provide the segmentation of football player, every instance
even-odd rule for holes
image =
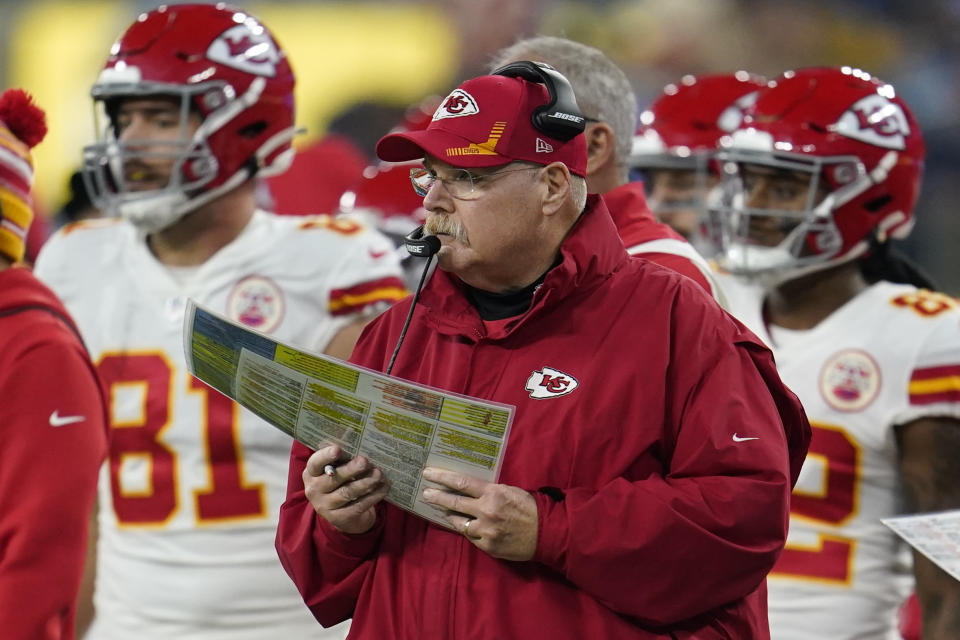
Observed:
[[[294,76],[285,53],[267,29],[253,16],[221,4],[165,5],[140,16],[117,40],[91,92],[102,117],[101,139],[84,149],[85,174],[97,207],[118,217],[69,225],[48,241],[36,272],[60,294],[76,318],[109,395],[112,438],[108,463],[102,468],[99,498],[99,541],[92,639],[232,639],[343,637],[345,627],[325,636],[281,567],[273,545],[279,507],[284,498],[290,438],[186,373],[182,341],[184,306],[188,298],[275,339],[345,358],[370,315],[407,294],[390,240],[360,223],[323,216],[277,217],[255,209],[255,179],[282,171],[289,161],[294,130]]]
[[[769,611],[773,639],[897,638],[896,612],[912,584],[909,553],[880,519],[902,512],[926,512],[960,507],[960,338],[960,310],[955,300],[933,291],[879,277],[866,278],[861,265],[870,255],[882,255],[891,238],[903,238],[911,229],[924,161],[924,141],[913,114],[892,86],[860,70],[846,67],[805,69],[784,73],[759,94],[740,128],[724,139],[718,159],[723,172],[722,200],[710,209],[719,265],[746,286],[726,286],[733,312],[774,349],[780,375],[803,402],[814,431],[810,450],[793,495],[788,543],[769,579]],[[920,554],[913,554],[913,569],[927,638],[960,638],[960,584]]]
[[[649,204],[657,218],[670,226],[703,252],[708,253],[710,248],[703,240],[701,226],[706,213],[705,204],[708,191],[717,183],[718,175],[709,161],[721,136],[738,128],[744,109],[750,105],[765,82],[762,77],[743,71],[698,76],[688,75],[666,86],[660,95],[640,116],[629,160],[634,179],[641,180],[646,188]]]

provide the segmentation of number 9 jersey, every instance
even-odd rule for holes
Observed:
[[[128,224],[115,219],[81,222],[64,228],[48,241],[37,262],[36,273],[60,295],[79,326],[108,393],[111,429],[110,458],[101,471],[98,560],[93,638],[220,638],[236,640],[272,637],[318,637],[323,633],[282,568],[273,545],[279,508],[284,499],[291,439],[186,373],[182,340],[184,306],[187,298],[276,339],[320,352],[340,329],[363,315],[380,310],[406,295],[394,247],[388,239],[352,220],[326,217],[280,217],[258,211],[241,234],[200,266],[181,270],[164,266],[153,257],[142,235]]]
[[[869,287],[808,331],[793,331],[765,324],[762,317],[763,291],[738,279],[722,278],[731,303],[731,311],[773,349],[781,378],[802,401],[813,431],[811,445],[792,497],[790,528],[786,546],[768,579],[771,633],[773,640],[810,640],[829,636],[833,640],[860,638],[899,639],[894,615],[912,587],[911,562],[907,547],[880,520],[902,512],[895,427],[923,417],[960,417],[960,305],[950,297],[906,285],[880,282]]]

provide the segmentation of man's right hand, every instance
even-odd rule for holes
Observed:
[[[358,456],[341,466],[336,466],[342,452],[339,446],[331,445],[314,452],[308,460],[303,475],[305,495],[317,513],[337,529],[347,534],[359,534],[370,530],[376,522],[375,506],[388,494],[389,485],[383,473],[363,456]],[[332,465],[336,468],[333,477],[323,472],[326,465]]]

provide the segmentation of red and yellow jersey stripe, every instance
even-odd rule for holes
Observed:
[[[401,278],[392,276],[359,284],[349,288],[332,290],[329,302],[329,310],[332,316],[339,316],[358,312],[372,305],[385,302],[391,305],[410,294]]]
[[[941,402],[960,402],[960,365],[945,365],[939,366],[914,369],[909,385],[909,396],[910,404],[917,405],[923,405]]]

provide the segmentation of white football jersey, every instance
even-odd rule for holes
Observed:
[[[906,546],[880,520],[902,512],[894,427],[922,417],[960,417],[960,308],[955,300],[941,294],[885,282],[874,284],[811,329],[799,332],[766,326],[762,317],[763,291],[726,277],[723,281],[732,312],[773,349],[780,377],[799,396],[814,431],[810,448],[792,497],[790,528],[786,548],[768,579],[770,625],[773,640],[897,639],[895,613],[912,586],[911,560]]]
[[[158,262],[134,227],[115,219],[79,223],[64,228],[48,241],[37,261],[36,274],[58,293],[78,324],[110,397],[111,454],[101,473],[95,624],[87,638],[114,640],[135,638],[253,640],[345,637],[346,624],[326,633],[312,616],[279,562],[274,544],[279,508],[285,497],[291,438],[186,373],[182,338],[184,309],[187,298],[279,340],[321,352],[335,333],[362,313],[386,306],[407,294],[394,248],[386,237],[349,219],[326,217],[280,217],[258,211],[241,235],[196,269],[170,270]]]

